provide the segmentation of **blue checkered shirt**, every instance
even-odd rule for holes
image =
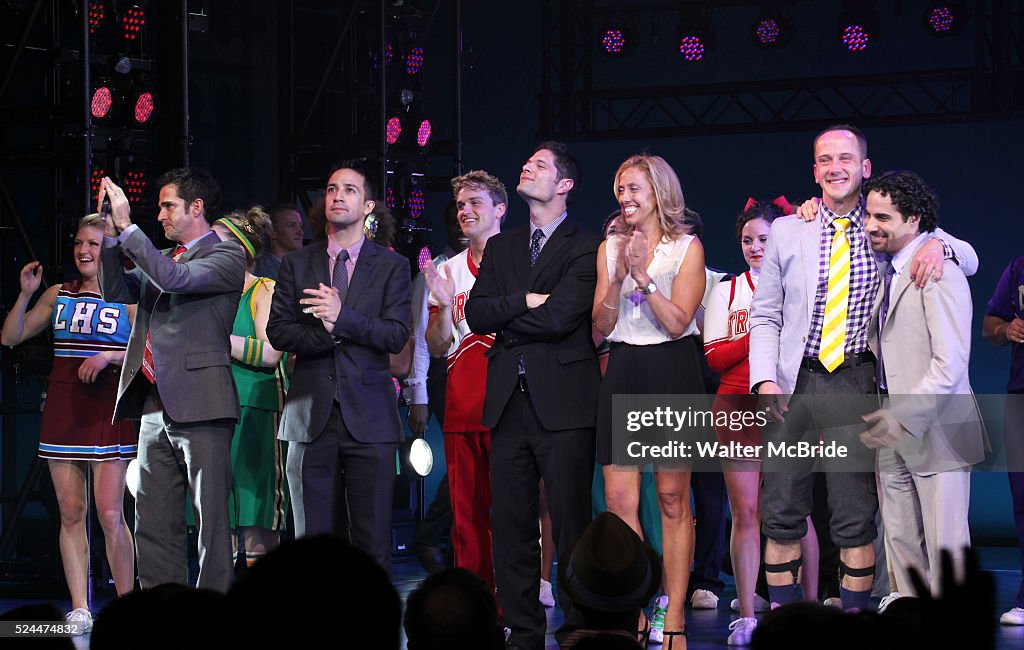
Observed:
[[[879,280],[876,261],[864,228],[864,205],[862,200],[848,215],[837,215],[821,204],[818,217],[823,221],[820,243],[818,279],[807,342],[804,353],[805,357],[818,358],[825,310],[832,241],[836,231],[833,221],[838,218],[848,218],[852,221],[846,230],[850,246],[850,282],[846,328],[845,353],[846,357],[866,350],[872,303],[877,291]]]

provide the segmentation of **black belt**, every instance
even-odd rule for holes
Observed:
[[[851,355],[847,355],[844,360],[835,370],[843,369],[857,366],[868,363],[875,363],[876,359],[873,353],[869,351],[865,351]],[[812,373],[830,373],[817,357],[804,357],[801,362],[800,367]]]

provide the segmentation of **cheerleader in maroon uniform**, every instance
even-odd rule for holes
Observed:
[[[20,272],[20,293],[2,327],[2,345],[14,346],[42,332],[50,324],[54,331],[54,358],[40,432],[39,457],[47,459],[58,502],[61,519],[59,545],[73,610],[66,616],[69,622],[78,623],[80,632],[88,631],[92,623],[87,593],[88,540],[86,530],[88,507],[86,463],[91,462],[97,511],[105,539],[107,557],[119,596],[134,587],[134,553],[132,536],[122,513],[127,462],[136,456],[137,436],[130,423],[111,424],[119,375],[134,316],[134,306],[103,302],[97,279],[100,251],[103,244],[103,221],[95,214],[82,218],[74,243],[74,261],[82,278],[48,288],[30,311],[27,307],[32,296],[41,286],[42,267],[38,261],[27,264]]]
[[[737,222],[736,230],[748,271],[728,281],[717,284],[709,299],[704,324],[704,350],[710,367],[721,374],[721,382],[713,409],[716,413],[753,412],[757,411],[757,398],[749,392],[749,311],[759,275],[772,221],[776,218],[794,212],[782,196],[770,203],[749,199]],[[715,426],[718,439],[722,445],[732,445],[736,452],[722,462],[733,521],[730,545],[730,554],[736,582],[740,618],[731,624],[728,645],[748,645],[757,621],[755,615],[755,588],[760,564],[759,501],[761,433],[756,423],[748,426]],[[813,550],[808,546],[804,557],[813,564],[804,566],[803,579],[808,583],[806,593],[816,593],[816,540],[813,526],[808,517],[808,532],[801,545],[815,544]]]

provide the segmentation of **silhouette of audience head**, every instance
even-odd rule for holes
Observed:
[[[398,650],[400,642],[401,602],[385,571],[367,554],[332,536],[320,535],[282,544],[251,567],[247,575],[237,581],[228,594],[228,617],[232,632],[232,644],[236,647],[318,647],[325,641],[344,639],[344,646],[364,650]]]
[[[498,623],[497,604],[489,586],[478,576],[464,569],[449,568],[430,576],[408,597],[404,624],[410,650],[482,650],[502,648],[504,637]]]
[[[598,515],[587,528],[575,545],[564,554],[559,563],[559,587],[575,604],[584,618],[584,627],[588,629],[607,630],[621,630],[635,633],[640,610],[645,606],[657,590],[661,582],[661,562],[656,552],[643,542],[637,534],[616,515],[606,512]]]
[[[28,621],[65,623],[65,617],[62,611],[55,605],[51,603],[38,603],[18,607],[10,610],[0,615],[0,621],[24,622]],[[4,639],[4,647],[30,647],[34,649],[38,648],[44,650],[74,650],[75,646],[70,637],[58,637],[34,638],[25,637],[19,645],[15,639]]]
[[[211,590],[195,589],[181,584],[164,584],[150,589],[128,593],[109,603],[97,616],[91,633],[90,648],[101,650],[127,650],[141,647],[152,648],[173,648],[192,647],[215,648],[224,647],[227,632],[225,616],[225,595]]]

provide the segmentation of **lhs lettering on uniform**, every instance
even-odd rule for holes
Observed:
[[[58,303],[57,305],[54,329],[60,331],[67,330],[72,334],[93,335],[93,318],[97,311],[98,303],[82,301],[75,303],[73,311],[69,319],[65,317],[65,303]],[[109,335],[116,333],[120,314],[120,308],[107,306],[99,310],[97,322],[95,326],[95,333]]]

